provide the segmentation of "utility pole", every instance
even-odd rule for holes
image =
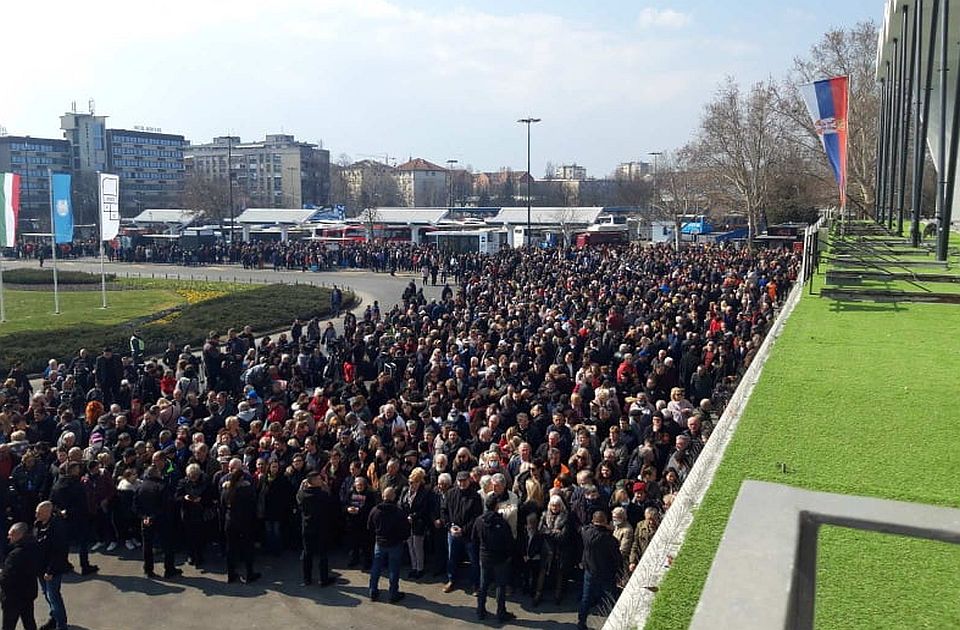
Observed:
[[[526,124],[527,130],[527,167],[526,171],[527,179],[527,219],[525,245],[529,247],[531,243],[531,182],[532,178],[531,171],[531,124],[542,122],[540,118],[527,117],[518,120],[517,122]]]
[[[228,135],[228,160],[227,165],[228,175],[229,201],[230,227],[229,231],[230,237],[230,243],[233,247],[235,234],[234,233],[234,212],[235,214],[233,195],[233,181],[232,158],[232,136]]]

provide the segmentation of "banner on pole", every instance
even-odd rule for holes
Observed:
[[[7,247],[15,247],[16,235],[20,206],[20,175],[12,173],[0,173],[0,211],[2,215],[0,219],[0,246]]]
[[[118,235],[120,226],[119,193],[119,175],[100,173],[99,178],[100,217],[101,241],[108,241],[114,239]]]
[[[800,91],[835,176],[839,187],[841,207],[845,207],[846,195],[847,155],[848,78],[844,75],[801,85]]]
[[[53,224],[53,231],[56,243],[72,243],[74,226],[71,198],[71,174],[53,173],[51,177],[52,192],[51,196]]]

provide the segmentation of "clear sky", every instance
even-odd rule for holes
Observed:
[[[882,19],[883,0],[814,0],[614,1],[554,0],[466,2],[451,0],[210,0],[45,2],[19,0],[5,4],[0,56],[4,61],[4,86],[0,91],[0,123],[9,134],[61,137],[58,117],[75,101],[82,112],[91,96],[111,127],[152,126],[184,135],[195,144],[229,132],[247,140],[282,131],[327,147],[334,161],[342,152],[355,159],[384,154],[403,160],[416,155],[441,164],[450,158],[480,170],[525,166],[525,132],[515,119],[529,115],[544,119],[533,130],[532,172],[541,177],[546,162],[584,164],[593,177],[608,174],[617,163],[683,145],[695,128],[701,108],[726,74],[747,82],[783,74],[828,28]]]

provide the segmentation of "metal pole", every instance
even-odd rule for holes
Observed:
[[[911,221],[910,238],[912,247],[918,247],[920,243],[920,235],[919,224],[922,195],[923,166],[925,157],[924,142],[926,134],[925,115],[922,115],[922,97],[923,83],[921,79],[922,61],[922,22],[923,0],[915,0],[913,24],[913,35],[911,59],[911,70],[914,92],[913,121],[914,136],[913,149],[913,168],[911,192]]]
[[[5,311],[4,293],[3,282],[3,261],[2,254],[0,254],[0,322],[6,322]]]
[[[527,220],[525,244],[529,247],[531,242],[531,184],[532,176],[530,172],[531,166],[531,124],[541,122],[540,118],[527,117],[518,120],[517,122],[526,124],[527,128]]]
[[[884,100],[882,104],[883,128],[883,149],[881,154],[880,221],[881,225],[886,222],[889,208],[888,203],[888,195],[890,175],[889,170],[889,159],[892,136],[891,131],[891,106],[894,89],[891,74],[891,64],[888,59],[885,64]]]
[[[527,130],[527,163],[526,172],[527,176],[526,180],[527,186],[527,215],[526,238],[526,244],[528,248],[531,244],[531,204],[532,206],[531,189],[531,126],[532,120],[528,119],[526,124]]]
[[[927,45],[926,68],[923,83],[923,107],[921,121],[921,129],[919,141],[922,146],[926,145],[929,128],[929,120],[931,97],[933,69],[936,47],[936,32],[938,20],[939,0],[932,0],[931,9],[931,29],[929,41]],[[915,178],[918,189],[917,196],[921,195],[924,169],[925,169],[925,150],[919,157],[919,164]],[[919,229],[919,222],[921,206],[917,203],[914,219],[917,225],[916,245],[920,244],[922,236]],[[919,16],[922,20],[922,11]]]
[[[960,73],[955,72],[953,85],[951,90],[954,95],[951,130],[946,183],[944,193],[944,200],[939,229],[936,253],[938,261],[946,261],[948,252],[950,229],[952,214],[957,166],[958,146],[960,142],[957,131],[960,118]],[[948,9],[948,3],[944,2],[943,26],[944,30],[942,42],[946,42],[949,34],[947,17]],[[942,94],[946,92],[947,87],[945,83],[941,87]]]
[[[912,57],[913,53],[913,46],[908,46],[908,39],[907,24],[909,13],[908,6],[902,6],[901,24],[901,40],[900,71],[901,79],[900,100],[902,112],[899,143],[900,147],[898,173],[897,228],[898,237],[903,235],[907,159],[911,102],[910,97],[912,91],[913,69]],[[911,60],[908,65],[907,58],[907,50],[911,51]]]
[[[881,93],[878,116],[878,123],[877,144],[875,164],[875,201],[874,205],[875,213],[875,221],[882,224],[883,218],[883,199],[884,181],[883,158],[885,148],[886,126],[885,106],[887,95],[887,86],[885,77],[880,77],[880,89]]]
[[[937,243],[937,260],[945,260],[945,254],[941,259],[940,244],[940,233],[945,229],[949,229],[944,224],[945,209],[947,201],[946,195],[947,183],[946,179],[947,143],[946,125],[947,107],[947,73],[948,35],[949,3],[944,1],[940,13],[940,61],[939,76],[940,80],[939,105],[939,117],[940,127],[938,136],[938,179],[936,215],[938,224]]]
[[[54,298],[55,314],[60,314],[60,310],[58,290],[58,279],[56,249],[56,238],[54,218],[54,204],[52,170],[48,167],[48,182],[50,205],[51,235],[51,242],[52,246],[51,253],[51,258],[53,273]]]
[[[885,186],[884,195],[884,224],[888,223],[891,219],[893,188],[892,184],[893,178],[892,162],[894,153],[895,125],[894,105],[897,88],[895,81],[894,63],[895,53],[887,64],[887,73],[888,83],[887,104],[886,149],[884,160],[884,182]]]
[[[233,180],[232,169],[232,136],[228,135],[228,159],[227,168],[228,172],[229,206],[230,220],[231,220],[229,232],[230,238],[230,245],[233,246],[235,234],[234,233],[234,211],[233,188],[232,184]]]
[[[893,71],[895,75],[892,108],[892,139],[889,168],[890,176],[890,193],[887,217],[887,229],[893,231],[894,213],[896,205],[897,186],[898,176],[897,168],[899,160],[898,156],[902,149],[900,145],[901,109],[902,91],[903,93],[901,66],[903,43],[900,38],[895,38],[894,42]]]

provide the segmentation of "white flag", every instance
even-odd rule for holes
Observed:
[[[120,224],[119,195],[119,175],[100,173],[99,177],[101,234],[101,240],[105,241],[114,239],[118,235]]]

